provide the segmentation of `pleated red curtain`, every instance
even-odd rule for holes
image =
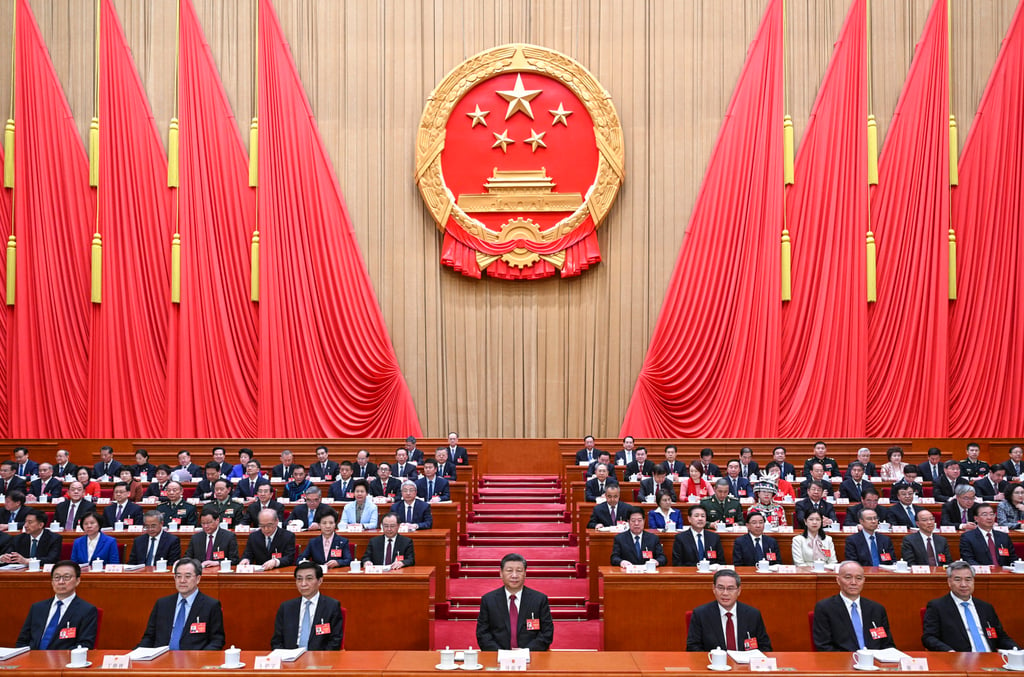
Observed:
[[[260,122],[258,216],[261,231],[259,436],[269,437],[342,436],[393,437],[419,433],[420,429],[410,393],[400,370],[339,187],[270,0],[260,0],[259,117]]]
[[[782,322],[779,437],[862,437],[865,433],[867,338],[865,239],[867,227],[867,172],[866,1],[856,0],[851,5],[803,135],[795,166],[795,182],[787,192],[787,222],[792,240],[792,300],[782,306]]]
[[[622,434],[649,437],[768,437],[776,435],[779,412],[779,334],[780,330],[779,247],[783,210],[782,1],[772,0],[749,52],[709,164],[659,319],[622,426]]]
[[[881,437],[938,437],[946,435],[948,406],[947,375],[947,308],[949,199],[948,130],[948,69],[947,0],[936,0],[928,17],[882,149],[879,164],[879,184],[872,191],[870,201],[871,220],[878,245],[878,301],[869,308],[867,435]]]
[[[1019,263],[1024,255],[1024,67],[1024,4],[1019,5],[1002,46],[959,162],[959,186],[952,190],[952,222],[958,239],[958,300],[949,307],[949,434],[953,436],[998,437],[1019,436],[1024,428],[1024,346],[1019,329],[1024,313],[1024,271]]]
[[[9,418],[8,359],[0,359],[0,437],[9,437]],[[7,235],[11,233],[12,215],[11,190],[0,187],[0,233]],[[8,307],[0,315],[0,355],[6,356],[8,345],[8,331],[9,319],[13,311]],[[7,276],[6,266],[0,266],[0,289],[5,289]],[[3,166],[5,157],[4,149],[0,146],[0,166]]]
[[[172,437],[254,437],[257,432],[257,306],[249,299],[249,240],[256,221],[255,191],[248,186],[247,154],[208,46],[190,0],[181,0],[179,98],[180,153],[180,185],[176,198],[177,222],[182,241],[181,270],[181,304],[172,306],[168,377],[168,431]]]
[[[88,184],[88,166],[83,144],[27,0],[18,0],[16,22],[15,118],[17,126],[15,161],[16,180],[15,219],[18,229],[17,304],[10,316],[8,352],[10,401],[10,435],[14,437],[84,437],[86,430],[88,355],[90,336],[89,280],[89,245],[95,217],[95,196]]]

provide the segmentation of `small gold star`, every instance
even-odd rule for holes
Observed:
[[[496,140],[492,147],[493,148],[500,146],[504,153],[507,153],[507,146],[516,142],[507,136],[507,129],[500,134],[496,133],[492,133]]]
[[[560,122],[567,127],[567,116],[571,115],[574,112],[565,110],[562,103],[560,101],[558,109],[554,110],[549,110],[549,113],[554,116],[552,126]]]
[[[481,124],[486,127],[487,125],[485,118],[489,113],[489,111],[481,111],[478,104],[476,106],[475,111],[465,114],[470,117],[472,121],[471,128],[477,126],[477,124]]]
[[[540,94],[543,90],[526,90],[522,81],[521,75],[517,75],[517,79],[513,90],[499,90],[495,92],[509,103],[505,119],[507,120],[518,111],[521,111],[531,119],[535,119],[529,102]]]
[[[542,140],[546,133],[546,132],[538,133],[531,128],[531,136],[525,139],[524,142],[532,145],[532,151],[536,152],[538,146],[545,148],[547,147],[543,140]]]

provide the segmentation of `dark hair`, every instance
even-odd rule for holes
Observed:
[[[31,516],[35,517],[37,521],[41,522],[45,527],[47,523],[47,517],[46,513],[41,510],[37,508],[31,508],[26,511],[25,517]]]
[[[709,447],[705,447],[700,450],[699,454],[701,458],[708,457],[714,457],[714,450]]]
[[[84,466],[79,466],[75,473],[76,479],[79,472],[85,471],[89,479],[94,479],[91,471],[88,467]]]
[[[26,494],[22,490],[18,489],[14,489],[7,494],[7,498],[15,502],[23,505],[26,499]]]
[[[323,518],[328,516],[333,517],[336,523],[338,522],[339,516],[337,512],[331,507],[327,507],[320,515],[317,519],[318,524]],[[394,514],[393,512],[388,514]]]
[[[904,451],[902,447],[894,446],[887,449],[886,455],[888,460],[891,461],[894,454],[898,453],[902,456],[904,455]]]
[[[204,469],[207,470],[213,469],[214,470],[220,471],[220,464],[215,461],[209,461],[204,465]]]
[[[859,468],[863,470],[865,467],[863,463],[859,461],[855,461],[851,463],[850,463],[847,470],[851,470],[855,468]]]
[[[318,445],[314,450],[315,453],[317,453],[321,450],[322,450],[329,454],[329,451],[326,445]]]
[[[353,465],[350,460],[345,460],[340,463],[340,467],[346,467],[350,469],[350,471],[353,467]]]
[[[932,447],[928,449],[927,454],[928,456],[939,455],[942,453],[940,449],[936,447]]]
[[[259,470],[262,467],[260,462],[257,458],[250,456],[249,460],[246,463],[247,466],[250,463],[254,463],[257,467]]]
[[[116,490],[119,487],[124,487],[127,491],[128,487],[128,483],[121,481],[120,481],[113,483],[112,490]]]
[[[694,504],[689,507],[687,511],[687,516],[692,516],[697,509],[704,512],[706,517],[707,511],[703,506],[698,504]]]
[[[517,553],[507,553],[502,559],[500,565],[500,569],[504,569],[505,564],[511,562],[518,562],[523,564],[524,570],[527,568],[527,562],[525,558],[521,555]]]
[[[958,462],[954,460],[949,460],[944,463],[943,466],[944,469],[953,466],[955,466],[959,468],[959,462]]]
[[[215,489],[217,485],[222,483],[231,488],[231,482],[223,477],[221,477],[213,482],[213,486]]]
[[[242,447],[238,452],[239,459],[243,454],[248,456],[250,460],[253,460],[254,455],[251,449]]]
[[[862,499],[870,495],[874,495],[876,498],[881,497],[877,489],[871,488],[866,488],[862,493]]]
[[[102,446],[100,449],[101,452],[106,451],[113,453],[113,448],[110,446]]]
[[[1009,472],[1005,466],[999,463],[993,463],[989,468],[989,473],[994,473],[1000,471],[1007,473]]]
[[[202,574],[202,565],[196,558],[187,558],[183,557],[175,562],[172,568],[172,573],[177,573],[178,569],[183,565],[191,565],[194,569],[196,576],[201,578]]]
[[[627,519],[633,515],[638,514],[642,517],[645,515],[643,509],[637,506],[632,506],[627,512]]]
[[[813,515],[818,515],[818,517],[823,519],[822,513],[818,510],[812,509],[804,515],[803,519],[804,525],[803,535],[808,538],[808,530],[806,524],[807,518]]]
[[[149,454],[147,450],[145,449],[138,449],[134,452],[136,456],[140,455],[144,458],[148,460],[149,458]]]
[[[702,475],[704,469],[700,461],[693,461],[689,464],[689,468],[697,469]]]
[[[293,476],[296,470],[301,470],[305,473],[306,467],[300,463],[297,463],[292,465],[292,472]]]
[[[182,449],[177,452],[177,456],[180,456],[181,454],[185,454],[189,456],[190,459],[191,455],[191,454],[189,450],[185,449]]]
[[[351,489],[352,491],[361,486],[369,492],[368,483],[365,479],[359,478],[351,482]]]
[[[100,517],[97,513],[93,511],[89,511],[82,515],[79,520],[79,524],[84,524],[85,520],[91,518],[95,520],[98,526],[101,526],[101,521]]]
[[[753,456],[753,452],[752,448],[748,447],[742,447],[739,451],[739,455],[741,456],[745,453],[749,453]]]
[[[666,496],[672,498],[672,494],[663,490],[659,490],[656,494],[656,504],[660,504],[661,499]]]
[[[65,559],[59,561],[54,564],[51,570],[51,579],[59,567],[73,568],[76,579],[81,577],[81,568],[79,564],[72,560]]]
[[[199,517],[210,516],[219,521],[221,518],[221,511],[214,506],[208,505],[203,508]]]
[[[713,584],[717,584],[719,579],[725,577],[729,577],[734,579],[737,587],[741,587],[741,577],[734,569],[720,569],[714,573]]]
[[[300,572],[305,571],[313,571],[317,579],[319,580],[323,578],[323,571],[320,565],[308,560],[304,560],[295,566],[294,574],[295,578],[298,578]]]
[[[156,471],[154,471],[154,474],[162,470],[166,472],[169,475],[172,471],[169,465],[165,464],[161,464],[157,466]]]
[[[429,465],[433,466],[436,470],[437,466],[437,462],[436,459],[430,458],[426,458],[423,462],[425,468],[428,464]]]

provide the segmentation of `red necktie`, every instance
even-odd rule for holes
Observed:
[[[726,612],[726,620],[725,629],[727,650],[732,651],[736,651],[736,643],[735,630],[732,618],[732,612]]]
[[[988,547],[991,558],[991,565],[998,565],[999,561],[997,557],[996,547],[994,543],[993,537],[990,531],[987,536],[988,542]]]
[[[393,551],[392,550],[392,540],[388,538],[384,560],[384,565],[388,565],[392,564]]]
[[[932,538],[925,538],[928,561],[928,565],[933,567],[937,565],[936,560],[935,553],[932,544]]]
[[[206,551],[206,560],[209,561],[213,560],[214,537],[208,535],[208,541]]]
[[[509,614],[511,634],[510,645],[512,649],[518,648],[517,638],[518,620],[518,610],[516,604],[516,595],[511,595],[509,599]]]

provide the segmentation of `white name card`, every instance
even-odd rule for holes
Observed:
[[[256,568],[253,564],[244,564],[246,565],[239,564],[236,568],[236,572],[240,574],[250,574],[255,572]]]
[[[845,533],[857,533],[860,529],[856,526],[843,526],[842,528],[842,532]]]
[[[939,533],[956,533],[957,529],[953,526],[939,526]]]
[[[364,564],[362,568],[366,574],[379,574],[383,573],[390,568],[383,565]]]
[[[991,566],[987,565],[973,565],[972,568],[975,574],[991,574]]]
[[[254,663],[254,670],[280,670],[281,666],[281,660],[279,657],[263,656],[256,656]]]
[[[345,532],[363,532],[363,524],[348,524]]]
[[[778,671],[777,660],[775,657],[770,657],[763,656],[761,657],[753,657],[749,663],[751,671]]]
[[[894,525],[891,529],[892,533],[906,534],[910,531],[907,526],[903,525]]]
[[[929,670],[927,658],[905,657],[907,658],[901,658],[900,663],[900,669],[904,671],[927,671]]]
[[[785,574],[794,574],[798,572],[796,565],[778,565],[778,573]]]
[[[104,571],[108,573],[124,573],[124,564],[105,564]],[[108,656],[105,658],[115,658],[112,656]]]
[[[142,532],[144,529],[144,525],[140,524],[136,525],[127,525],[127,532]]]
[[[931,574],[931,568],[926,565],[912,565],[910,571],[914,574]]]
[[[130,668],[130,661],[128,655],[106,655],[103,660],[102,669],[113,669],[126,670]]]

